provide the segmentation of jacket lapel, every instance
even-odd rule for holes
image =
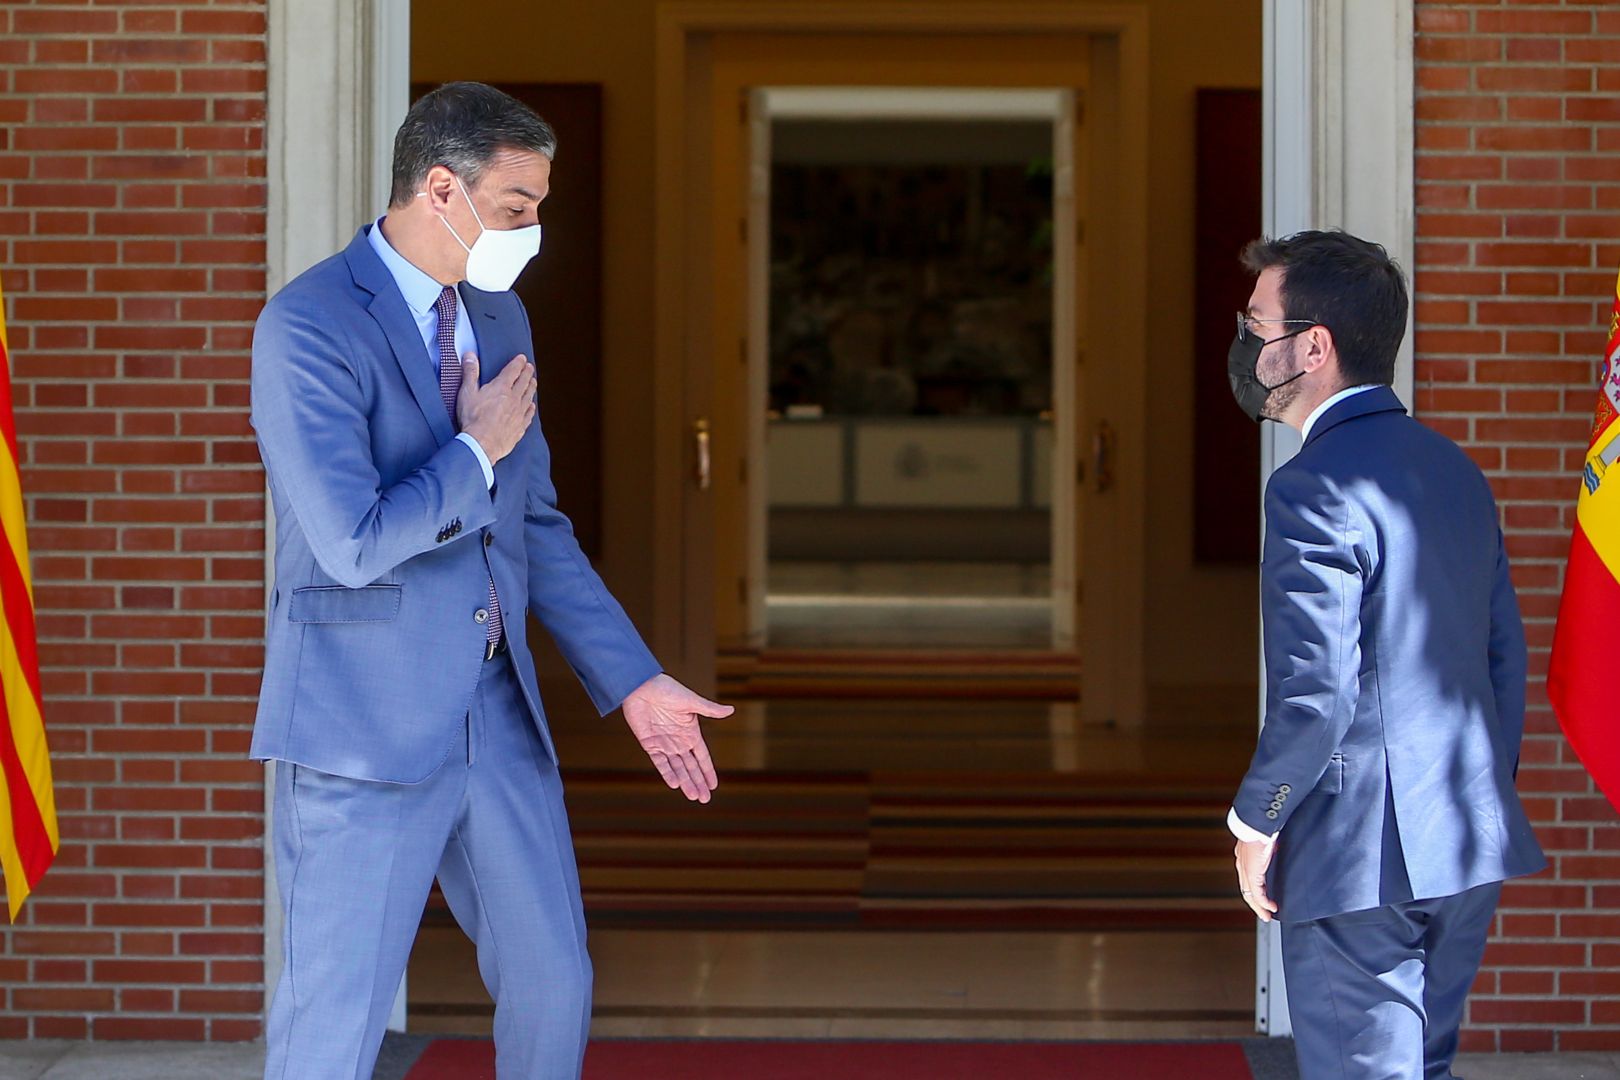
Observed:
[[[472,326],[480,362],[479,383],[485,385],[510,363],[518,353],[513,320],[500,314],[499,295],[481,291],[463,282],[457,289]],[[497,479],[495,493],[497,500],[505,490],[521,490],[521,485],[515,486],[501,482],[510,475],[516,455],[510,454],[492,465]]]
[[[463,282],[458,288],[458,293],[467,312],[477,344],[480,364],[480,385],[486,385],[515,355],[510,345],[507,321],[500,317],[494,294],[481,291]]]
[[[434,376],[431,362],[416,324],[392,276],[372,248],[366,231],[363,227],[344,253],[356,283],[373,295],[367,308],[383,331],[416,401],[438,444],[442,446],[455,438],[455,431]]]

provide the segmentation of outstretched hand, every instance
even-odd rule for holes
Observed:
[[[628,726],[669,787],[680,790],[690,800],[707,803],[718,784],[717,775],[700,728],[700,717],[719,719],[731,716],[735,708],[713,702],[695,693],[667,675],[659,674],[642,685],[625,700],[622,707]]]

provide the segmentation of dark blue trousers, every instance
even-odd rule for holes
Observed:
[[[1302,1080],[1449,1080],[1467,997],[1478,970],[1500,895],[1501,883],[1491,883],[1448,897],[1410,902],[1282,925],[1282,949],[1288,1001]]]

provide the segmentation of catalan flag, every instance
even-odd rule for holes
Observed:
[[[0,545],[0,701],[5,711],[0,720],[0,868],[3,872],[11,920],[15,921],[21,906],[54,860],[59,844],[51,771],[43,720],[32,589],[6,339],[3,299],[0,295],[0,434],[0,527],[5,539]]]
[[[1620,636],[1620,468],[1613,467],[1620,456],[1620,284],[1619,280],[1601,372],[1596,414],[1582,475],[1572,546],[1558,616],[1548,676],[1548,694],[1569,742],[1610,803],[1620,809],[1620,682],[1616,682],[1616,641]]]

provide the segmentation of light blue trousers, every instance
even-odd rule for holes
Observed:
[[[268,1020],[265,1080],[369,1080],[435,873],[456,919],[476,945],[480,974],[495,1003],[494,1034],[500,1080],[577,1078],[581,1072],[589,1022],[592,978],[577,873],[559,776],[523,703],[509,655],[486,662],[462,739],[438,770],[420,784],[402,785],[347,779],[282,762],[277,769],[273,834],[284,917],[284,964]]]
[[[1477,974],[1501,891],[1500,883],[1489,883],[1450,897],[1403,903],[1282,926],[1282,947],[1288,1001],[1302,1080],[1452,1080],[1451,1065],[1458,1048],[1458,1033],[1469,991]]]

